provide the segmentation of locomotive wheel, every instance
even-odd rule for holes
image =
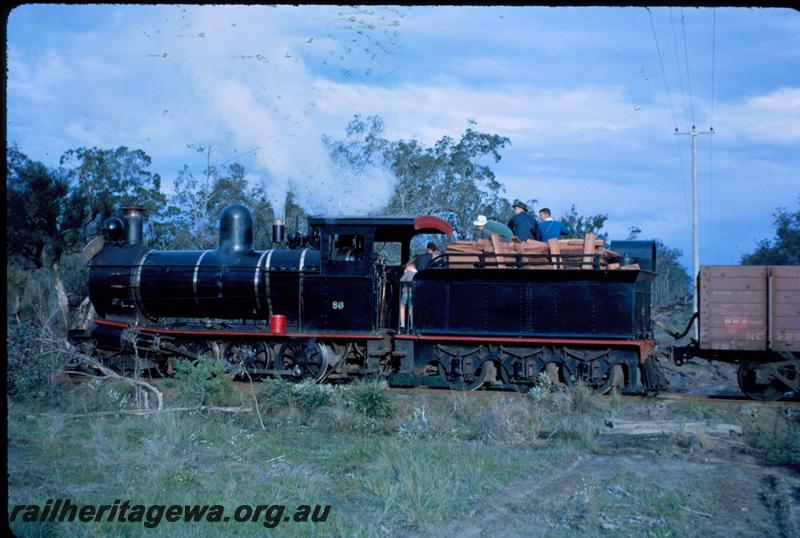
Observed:
[[[492,368],[488,368],[488,362],[482,362],[473,373],[472,377],[472,381],[466,382],[462,371],[456,372],[456,376],[451,376],[449,372],[439,363],[437,364],[438,374],[451,390],[466,391],[473,391],[478,389],[485,383],[488,371]]]
[[[132,375],[135,371],[135,358],[130,354],[123,352],[118,352],[101,360],[102,363],[118,373],[125,375]]]
[[[252,378],[261,379],[266,374],[263,372],[269,368],[273,362],[272,353],[268,346],[263,342],[235,342],[226,344],[224,357],[224,361],[231,372],[238,377],[247,378],[248,374],[252,374]]]
[[[223,350],[219,343],[215,341],[200,341],[189,346],[189,350],[199,356],[208,356],[216,360],[220,360],[222,358]]]
[[[786,390],[783,386],[772,374],[772,366],[767,363],[760,363],[749,361],[742,361],[737,374],[739,386],[743,393],[752,399],[762,401],[773,401],[779,399]]]
[[[184,361],[194,361],[201,356],[209,357],[215,360],[220,360],[223,352],[223,348],[218,341],[192,341],[190,342],[183,342],[178,345],[180,350],[168,356],[166,363],[166,370],[167,374],[172,375],[175,373],[178,363]]]
[[[624,372],[621,364],[612,364],[602,377],[600,383],[594,390],[595,393],[600,394],[608,394],[612,389],[621,387],[624,383]]]
[[[282,345],[275,359],[277,369],[288,370],[290,374],[283,374],[284,377],[295,380],[306,379],[312,379],[317,383],[321,382],[326,376],[328,372],[328,365],[325,355],[320,348],[319,344],[309,343],[288,343]]]

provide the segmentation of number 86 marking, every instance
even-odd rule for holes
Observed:
[[[344,302],[342,301],[332,301],[332,309],[337,310],[343,310],[344,308]]]

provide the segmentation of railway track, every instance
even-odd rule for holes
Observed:
[[[761,401],[753,400],[744,395],[735,393],[719,393],[706,395],[693,393],[662,392],[651,396],[629,395],[620,395],[624,399],[648,400],[716,405],[717,404],[754,404],[772,406],[800,405],[800,398],[795,397],[787,398],[776,401]],[[523,393],[508,390],[498,389],[471,391],[456,391],[446,387],[389,387],[388,390],[393,393],[410,395],[439,394],[446,395],[454,393],[462,394],[469,397],[483,398],[502,397],[524,397]]]
[[[760,406],[775,406],[779,407],[794,406],[800,406],[800,397],[787,397],[777,401],[761,401],[753,400],[742,394],[731,392],[724,392],[713,394],[702,394],[683,392],[661,392],[654,395],[645,396],[639,395],[620,395],[623,399],[627,400],[675,402],[714,405],[737,404],[756,404]],[[507,397],[514,398],[525,397],[524,393],[506,389],[496,389],[492,388],[472,391],[463,391],[455,390],[445,386],[418,386],[414,387],[396,386],[390,386],[386,389],[393,394],[413,396],[432,395],[440,395],[446,397],[457,394],[472,398],[488,398]],[[248,391],[251,384],[246,381],[233,381],[234,387],[241,391]],[[79,376],[67,375],[74,382],[90,382],[89,378]],[[148,382],[160,386],[165,378],[148,378]],[[253,385],[258,386],[259,382],[254,380]],[[602,395],[607,398],[611,395]]]

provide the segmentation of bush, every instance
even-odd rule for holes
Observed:
[[[370,418],[383,419],[391,419],[394,414],[394,410],[391,400],[387,391],[387,382],[370,382],[356,381],[343,390],[343,395],[348,406],[358,412]]]
[[[756,443],[757,448],[763,450],[767,459],[776,463],[784,465],[789,465],[800,466],[800,425],[791,425],[786,431],[779,433],[761,433],[758,437]]]
[[[65,336],[69,320],[68,303],[67,298],[58,292],[63,289],[63,284],[50,269],[42,268],[28,275],[15,269],[9,277],[20,287],[15,290],[6,289],[9,293],[9,309],[15,320],[21,323],[28,323],[35,327],[45,338],[60,339]]]
[[[221,362],[211,357],[201,356],[195,361],[177,361],[175,369],[175,385],[178,393],[183,400],[200,406],[205,405],[224,405],[232,402],[235,394],[232,385],[232,376]]]
[[[532,418],[532,413],[526,402],[515,401],[509,402],[494,401],[485,407],[478,416],[475,425],[474,438],[487,444],[503,444],[511,446],[520,446],[531,439],[529,425]]]
[[[401,438],[422,439],[431,439],[435,437],[436,432],[428,416],[429,412],[426,404],[422,403],[414,408],[411,414],[398,428],[398,434]]]
[[[259,384],[258,396],[259,402],[263,410],[274,411],[285,409],[293,405],[294,400],[293,393],[293,384],[281,379],[275,379],[269,378]]]
[[[8,334],[7,351],[8,355],[7,372],[8,394],[14,398],[20,400],[30,398],[52,398],[55,394],[55,375],[59,369],[63,367],[67,360],[65,352],[42,342],[40,331],[31,324],[27,323],[7,325]]]
[[[30,273],[19,266],[15,264],[7,264],[7,320],[16,319],[17,322],[21,321],[21,316],[23,293],[30,278]]]
[[[82,253],[63,255],[59,262],[57,273],[62,282],[70,304],[73,308],[79,305],[84,298],[88,296],[89,267],[84,258]]]
[[[333,389],[330,385],[322,385],[316,384],[313,380],[307,379],[293,386],[293,401],[298,409],[307,415],[311,414],[318,409],[330,403],[332,399]]]

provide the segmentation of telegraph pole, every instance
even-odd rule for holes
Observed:
[[[698,290],[699,260],[699,227],[698,204],[698,190],[696,172],[696,136],[707,134],[711,135],[715,134],[712,126],[709,131],[697,132],[693,124],[691,132],[678,132],[677,127],[674,134],[677,136],[691,136],[692,158],[691,166],[692,176],[692,231],[693,253],[693,314],[698,313]],[[694,326],[694,332],[695,340],[699,340],[698,330],[699,324],[697,321]]]

